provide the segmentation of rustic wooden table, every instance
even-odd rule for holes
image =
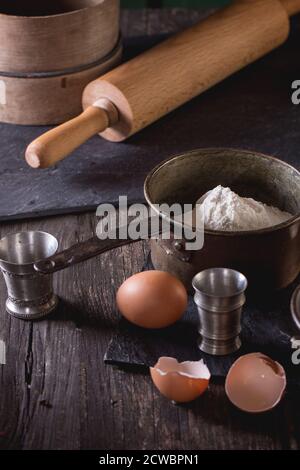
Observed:
[[[1,277],[0,286],[1,302],[0,337],[7,344],[7,364],[0,366],[0,448],[7,449],[300,449],[300,398],[290,391],[279,407],[270,414],[259,416],[244,415],[233,408],[226,399],[223,384],[211,384],[209,390],[202,398],[187,406],[174,406],[157,393],[148,375],[126,372],[104,365],[103,357],[118,318],[115,307],[115,292],[124,279],[141,268],[148,250],[147,242],[144,242],[118,249],[86,263],[59,273],[55,277],[55,288],[61,299],[60,306],[53,316],[38,322],[25,322],[12,318],[5,313],[6,288]],[[81,215],[60,216],[0,225],[0,236],[27,229],[48,231],[58,237],[61,249],[92,235],[96,222],[95,214],[86,213]],[[198,19],[204,13],[184,10],[141,10],[132,12],[123,11],[122,26],[124,34],[134,36],[174,31]]]

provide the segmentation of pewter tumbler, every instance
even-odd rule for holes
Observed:
[[[204,352],[213,355],[224,355],[229,354],[239,349],[241,345],[239,336],[241,329],[241,318],[242,308],[246,300],[244,293],[247,287],[247,280],[245,276],[237,271],[226,268],[213,268],[202,271],[193,278],[192,284],[195,291],[194,300],[198,308],[200,323],[200,327],[199,332],[201,336],[199,347]]]
[[[29,231],[8,235],[0,240],[0,267],[4,276],[8,292],[8,297],[6,303],[6,309],[8,313],[15,317],[26,320],[31,320],[43,317],[47,315],[57,306],[58,300],[57,296],[53,292],[53,275],[38,273],[34,268],[34,263],[55,254],[58,247],[58,243],[55,237],[45,232],[37,231]]]

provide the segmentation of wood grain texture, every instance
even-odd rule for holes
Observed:
[[[35,77],[21,77],[2,75],[0,74],[0,122],[24,125],[48,125],[59,124],[76,116],[82,112],[82,104],[81,99],[84,88],[90,81],[95,79],[115,66],[120,62],[122,54],[122,46],[121,41],[111,53],[99,63],[89,68],[79,71],[71,73],[62,73],[53,76]]]
[[[288,395],[282,405],[271,414],[259,416],[248,416],[236,410],[228,403],[222,384],[211,384],[208,392],[192,404],[176,407],[158,394],[148,375],[116,369],[103,364],[103,357],[118,318],[115,308],[115,292],[126,277],[140,270],[148,251],[148,244],[144,242],[113,251],[79,266],[57,274],[55,278],[55,288],[62,300],[57,312],[47,319],[35,323],[19,321],[8,316],[4,311],[5,288],[2,278],[0,282],[1,304],[0,337],[6,341],[8,363],[0,367],[1,400],[0,405],[0,448],[5,449],[222,449],[270,449],[299,448],[300,440],[298,421],[298,397]],[[91,236],[96,220],[92,213],[78,216],[66,216],[26,222],[12,225],[2,224],[0,231],[1,237],[9,232],[27,228],[47,230],[58,236],[61,248]]]
[[[165,41],[143,54],[105,74],[88,84],[83,93],[83,108],[87,109],[102,97],[108,100],[117,108],[119,119],[107,127],[99,126],[101,136],[113,142],[122,141],[141,130],[190,100],[261,57],[280,45],[287,39],[289,31],[289,18],[281,3],[276,0],[248,0],[235,3],[183,32]],[[72,141],[72,128],[74,144],[69,146],[71,151],[76,148],[75,141],[83,143],[86,139],[76,139],[79,127],[70,125],[68,129],[68,142]],[[48,142],[55,150],[55,141],[50,142],[50,136],[65,134],[65,124],[52,133],[47,134]],[[39,166],[45,168],[56,160],[43,155],[41,150],[40,160],[45,162]],[[92,137],[90,133],[83,125],[92,121],[82,120],[82,136]],[[67,146],[62,153],[57,149],[57,162],[68,155]],[[95,126],[97,130],[97,116],[95,116]]]
[[[109,72],[89,84],[85,89],[83,95],[83,108],[90,106],[100,97],[104,97],[111,101],[118,109],[120,118],[118,122],[99,135],[111,141],[121,141],[136,133],[193,98],[269,52],[280,45],[287,39],[289,31],[289,19],[286,11],[278,0],[244,0],[236,2],[183,32],[163,42],[154,48]]]
[[[148,375],[122,371],[103,364],[103,356],[118,319],[115,309],[115,292],[124,279],[140,269],[144,262],[148,248],[147,242],[134,245],[115,250],[87,263],[57,274],[55,278],[55,288],[62,300],[59,309],[52,317],[35,323],[25,323],[9,317],[4,311],[5,289],[3,279],[0,280],[0,338],[7,342],[7,364],[0,366],[0,449],[216,449],[300,449],[299,406],[299,396],[287,395],[281,408],[266,416],[247,416],[234,409],[227,401],[222,384],[212,384],[207,394],[193,404],[177,408],[160,396],[153,386]],[[0,224],[0,236],[24,229],[43,229],[57,236],[63,248],[76,241],[85,239],[92,234],[96,221],[93,214],[84,214],[33,220],[20,223]],[[141,10],[141,35],[147,33],[147,28],[164,30],[165,25],[161,21],[166,12],[151,12],[151,18]],[[171,13],[166,28],[170,28],[174,14],[174,29],[178,26],[178,13]],[[126,28],[130,29],[129,16],[126,12],[128,22]]]
[[[24,162],[24,151],[29,143],[48,128],[0,125],[0,133],[3,144],[0,154],[1,167],[0,178],[0,219],[47,215],[94,209],[102,202],[117,203],[119,194],[128,194],[129,201],[143,201],[143,182],[148,172],[156,165],[170,156],[203,147],[224,147],[249,149],[276,156],[299,169],[298,149],[300,145],[299,124],[299,108],[291,103],[291,83],[295,78],[298,56],[300,29],[300,22],[295,18],[292,34],[286,44],[273,53],[203,94],[130,139],[126,144],[116,145],[96,136],[77,149],[72,156],[51,169],[35,172]],[[158,41],[160,37],[144,37],[137,41],[134,37],[126,45],[125,52],[130,58]]]
[[[3,13],[4,7],[0,8],[0,42],[1,46],[0,67],[1,72],[22,73],[45,72],[58,71],[70,68],[91,64],[107,55],[116,45],[119,34],[119,0],[84,0],[80,2],[73,0],[74,9],[60,14],[46,15],[51,12],[51,2],[46,0],[43,4],[44,10],[40,7],[38,13],[43,16],[20,16],[27,12],[22,9],[22,1],[14,2],[9,15]]]
[[[34,168],[46,168],[55,164],[96,133],[108,127],[109,123],[109,118],[107,112],[101,108],[90,106],[78,116],[64,123],[60,126],[50,130],[32,142],[27,148],[25,156],[27,163]]]

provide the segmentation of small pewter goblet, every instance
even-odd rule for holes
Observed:
[[[247,287],[247,280],[245,276],[237,271],[226,268],[212,268],[203,271],[194,276],[192,283],[195,291],[194,300],[198,308],[200,323],[200,327],[199,332],[201,336],[199,347],[204,352],[213,355],[224,355],[232,353],[240,348],[241,344],[239,335],[241,330],[241,318],[242,308],[246,300],[244,293]]]

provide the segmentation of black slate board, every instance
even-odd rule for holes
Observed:
[[[291,339],[298,334],[292,321],[290,313],[290,299],[293,291],[300,282],[300,278],[285,290],[272,294],[256,297],[252,294],[246,293],[247,301],[243,310],[242,321],[242,346],[240,350],[233,354],[221,357],[211,356],[200,351],[198,344],[199,337],[198,330],[198,316],[197,309],[190,294],[188,308],[182,319],[173,326],[159,330],[148,330],[134,326],[124,319],[121,319],[116,332],[109,345],[104,358],[106,363],[123,367],[131,366],[145,368],[154,365],[160,356],[167,356],[174,357],[181,361],[188,360],[198,360],[203,358],[213,377],[225,377],[230,367],[238,357],[249,352],[261,352],[266,354],[278,361],[285,367],[290,384],[300,386],[300,365],[292,365],[292,356],[293,352]],[[143,270],[153,269],[150,258]]]
[[[300,131],[300,109],[291,102],[291,82],[300,77],[299,47],[300,41],[300,26],[296,18],[291,36],[286,44],[263,59],[243,70],[131,138],[125,143],[113,144],[97,137],[93,138],[56,167],[48,170],[34,170],[28,167],[23,159],[25,147],[46,129],[45,127],[25,127],[1,124],[0,129],[0,220],[22,218],[92,209],[102,202],[116,203],[120,194],[127,194],[130,202],[143,200],[143,181],[150,169],[162,160],[172,155],[200,147],[219,146],[245,148],[276,155],[299,168]],[[135,39],[125,42],[125,58],[132,57],[161,39],[156,37]]]

